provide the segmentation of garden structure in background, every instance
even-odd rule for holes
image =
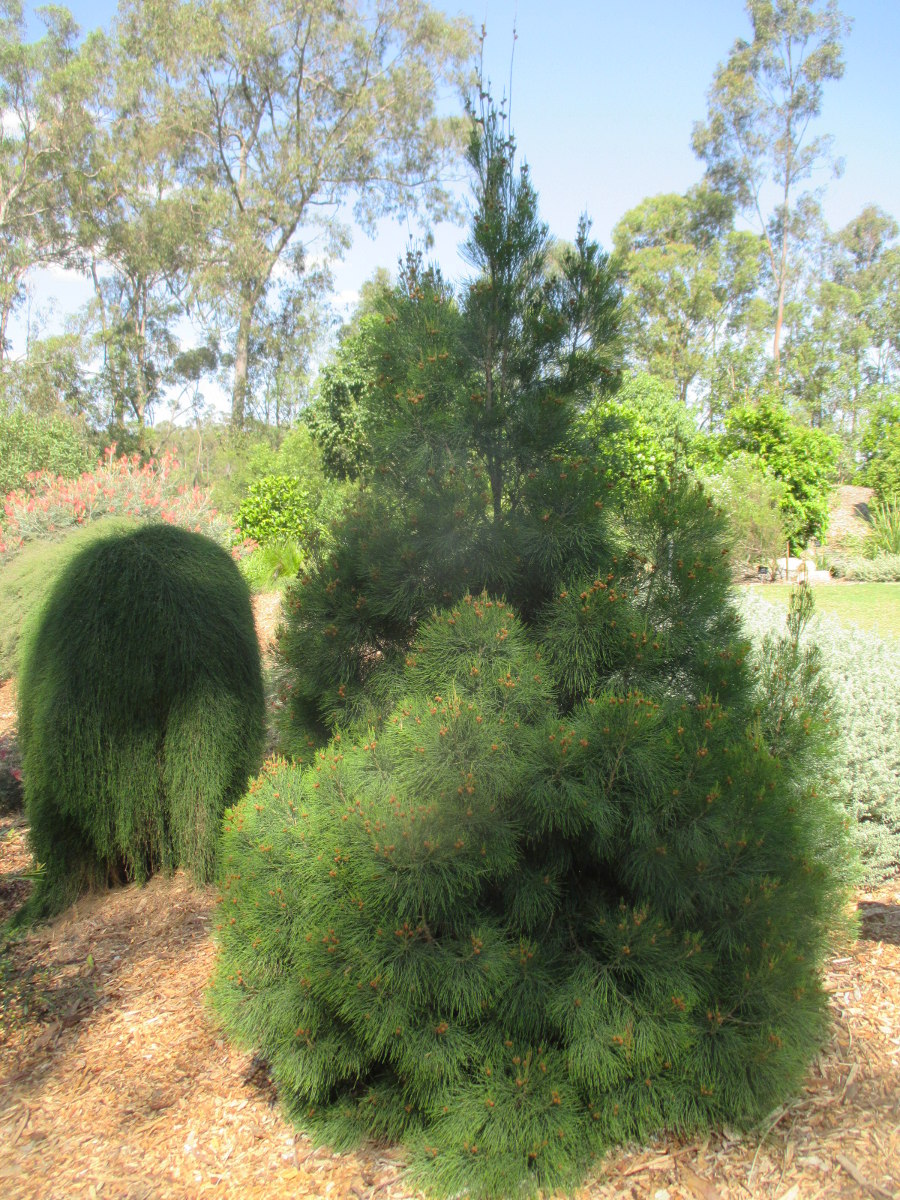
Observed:
[[[847,896],[846,820],[830,765],[834,736],[817,652],[799,647],[810,594],[798,592],[786,634],[751,656],[733,601],[724,526],[705,494],[682,478],[638,491],[618,485],[617,448],[578,419],[596,389],[616,389],[619,303],[608,261],[581,226],[575,245],[552,260],[527,174],[514,172],[513,144],[496,112],[484,108],[473,121],[474,222],[467,252],[477,276],[457,297],[439,274],[413,259],[366,334],[365,442],[371,453],[344,524],[286,597],[287,738],[302,763],[272,762],[226,819],[213,1005],[231,1036],[265,1057],[287,1113],[315,1137],[340,1148],[367,1137],[407,1142],[415,1181],[433,1194],[497,1198],[573,1186],[608,1147],[659,1132],[753,1124],[796,1090],[826,1028],[821,968]]]
[[[214,872],[221,812],[238,798],[262,759],[264,711],[260,659],[247,587],[227,552],[201,535],[163,524],[95,540],[65,565],[24,637],[19,685],[19,728],[31,846],[41,869],[25,918],[54,914],[87,888],[125,879],[144,880],[153,872],[185,866],[198,881],[210,881]]]

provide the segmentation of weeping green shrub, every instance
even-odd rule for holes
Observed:
[[[54,580],[67,562],[87,545],[98,538],[107,537],[114,532],[123,534],[136,526],[135,521],[108,517],[67,531],[59,541],[36,540],[28,543],[13,557],[5,562],[0,569],[0,682],[15,675],[19,672],[20,645],[25,628],[35,618]]]
[[[71,560],[59,575],[38,618],[26,634],[19,685],[19,733],[22,744],[26,810],[34,856],[44,867],[28,911],[31,916],[49,916],[86,889],[117,879],[144,880],[154,872],[184,866],[201,882],[214,876],[218,827],[223,809],[238,798],[261,760],[264,732],[264,706],[259,653],[247,587],[227,552],[201,535],[161,524],[96,541]]]

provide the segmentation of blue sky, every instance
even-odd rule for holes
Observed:
[[[735,38],[751,32],[742,0],[610,0],[450,0],[437,6],[469,16],[477,27],[486,25],[485,68],[496,95],[509,88],[513,27],[517,29],[512,77],[512,121],[521,156],[528,161],[540,197],[542,215],[556,235],[571,238],[582,211],[592,217],[594,236],[608,248],[612,227],[629,208],[658,192],[683,191],[701,177],[701,166],[690,149],[691,125],[706,115],[705,97],[717,63],[725,58]],[[825,211],[832,228],[840,227],[871,202],[900,219],[900,102],[897,87],[897,54],[900,49],[900,2],[889,0],[844,0],[840,8],[854,23],[845,45],[845,78],[828,87],[817,131],[833,134],[835,152],[846,161],[842,179],[816,181],[827,185]],[[383,222],[374,242],[360,235],[335,273],[337,293],[346,301],[379,264],[393,269],[409,235],[405,223]],[[437,230],[435,254],[451,279],[465,272],[456,250],[463,231],[449,226]],[[78,0],[70,6],[84,30],[109,23],[116,6],[108,0]],[[67,308],[77,290],[58,278],[39,289],[41,301],[55,292],[61,309]]]
[[[735,39],[751,32],[742,0],[602,0],[476,0],[459,6],[441,4],[447,11],[462,11],[487,29],[485,64],[496,94],[508,86],[513,25],[517,28],[512,84],[512,121],[521,155],[528,161],[541,202],[541,213],[555,234],[570,238],[583,211],[593,219],[593,235],[608,249],[612,228],[626,211],[651,194],[685,190],[703,174],[690,146],[692,125],[706,114],[706,94],[717,64],[726,57]],[[826,175],[814,182],[828,184],[824,208],[831,227],[841,227],[870,202],[900,218],[900,105],[897,86],[897,55],[900,50],[900,3],[896,0],[845,0],[841,8],[855,23],[845,46],[845,78],[828,87],[818,131],[833,134],[835,153],[845,159],[845,175],[836,181]],[[362,261],[392,265],[397,255],[383,257],[388,232],[385,228],[375,248],[357,241],[350,261],[338,272],[338,287],[350,287]],[[458,232],[443,231],[436,244],[443,267],[451,275]]]

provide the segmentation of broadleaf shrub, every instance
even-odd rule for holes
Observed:
[[[763,469],[785,485],[782,508],[791,544],[795,549],[804,547],[812,537],[820,538],[827,527],[829,512],[829,493],[835,480],[840,444],[838,439],[821,428],[811,428],[794,418],[780,398],[763,395],[755,402],[730,409],[725,418],[726,431],[718,441],[715,457],[723,461],[740,451],[757,458]]]
[[[187,867],[200,882],[214,874],[219,821],[226,806],[235,801],[260,763],[264,734],[264,707],[259,654],[247,587],[227,552],[203,536],[160,524],[93,542],[65,565],[25,641],[19,685],[19,734],[23,751],[26,808],[34,857],[45,866],[26,914],[41,917],[58,910],[85,889],[117,878],[143,880],[156,871]]]
[[[497,113],[484,109],[469,145],[477,204],[467,254],[479,273],[457,297],[438,271],[409,260],[397,289],[378,298],[363,368],[370,385],[358,419],[372,458],[328,553],[315,556],[285,599],[285,713],[305,765],[272,763],[226,820],[215,1006],[229,1034],[265,1055],[288,1113],[317,1137],[341,1148],[364,1136],[408,1141],[417,1183],[443,1196],[498,1197],[570,1187],[606,1147],[635,1137],[757,1120],[796,1089],[826,1027],[821,964],[846,901],[845,822],[830,764],[834,736],[818,656],[798,644],[810,598],[800,593],[786,633],[752,659],[734,606],[724,524],[708,497],[681,477],[666,488],[617,487],[602,445],[578,420],[590,395],[616,386],[621,351],[615,270],[580,224],[575,242],[548,267],[548,240],[527,175],[513,175],[513,146]]]
[[[728,522],[731,549],[736,561],[746,569],[754,569],[762,564],[774,569],[777,558],[784,555],[788,538],[788,526],[782,508],[787,488],[782,481],[765,472],[754,456],[739,452],[721,464],[717,473],[704,479],[704,485],[716,502],[722,507]]]
[[[76,478],[89,469],[95,460],[95,450],[90,444],[84,430],[72,420],[61,415],[40,415],[16,408],[6,412],[0,409],[0,496],[27,486],[29,474],[44,472],[68,479]]]
[[[841,733],[835,765],[852,819],[851,827],[859,847],[866,883],[873,887],[900,869],[900,646],[866,631],[853,629],[826,614],[816,614],[803,640],[820,648],[824,672],[834,695],[835,722]],[[750,590],[743,597],[741,607],[747,627],[757,644],[777,629],[783,618],[781,609]]]
[[[876,389],[862,432],[860,442],[864,460],[862,475],[864,482],[874,488],[878,496],[883,499],[900,494],[900,395],[886,390]]]
[[[605,455],[616,474],[636,488],[651,491],[674,474],[696,467],[695,446],[700,439],[693,415],[662,380],[640,372],[627,376],[618,391],[612,396],[599,396],[586,411],[583,419],[586,426],[600,436],[604,443]]]
[[[286,475],[268,475],[251,484],[236,513],[235,522],[242,536],[253,539],[262,546],[278,541],[292,541],[302,545],[315,538],[315,523],[308,490],[299,478]]]

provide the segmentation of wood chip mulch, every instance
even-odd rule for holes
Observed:
[[[144,1200],[151,1197],[342,1198],[397,1200],[410,1194],[404,1184],[402,1151],[376,1148],[341,1157],[315,1150],[282,1119],[262,1063],[228,1045],[204,1006],[203,991],[214,961],[212,890],[195,890],[181,874],[85,899],[51,923],[12,943],[0,969],[0,1195],[33,1200],[98,1196]],[[746,1197],[797,1200],[822,1197],[886,1200],[900,1195],[900,880],[876,893],[860,897],[861,937],[832,958],[826,975],[835,1020],[831,1041],[815,1062],[802,1096],[772,1115],[762,1134],[743,1136],[728,1130],[694,1143],[662,1138],[650,1147],[618,1152],[578,1194],[580,1200],[710,1200]],[[27,859],[24,824],[7,819],[0,824],[3,872]]]

